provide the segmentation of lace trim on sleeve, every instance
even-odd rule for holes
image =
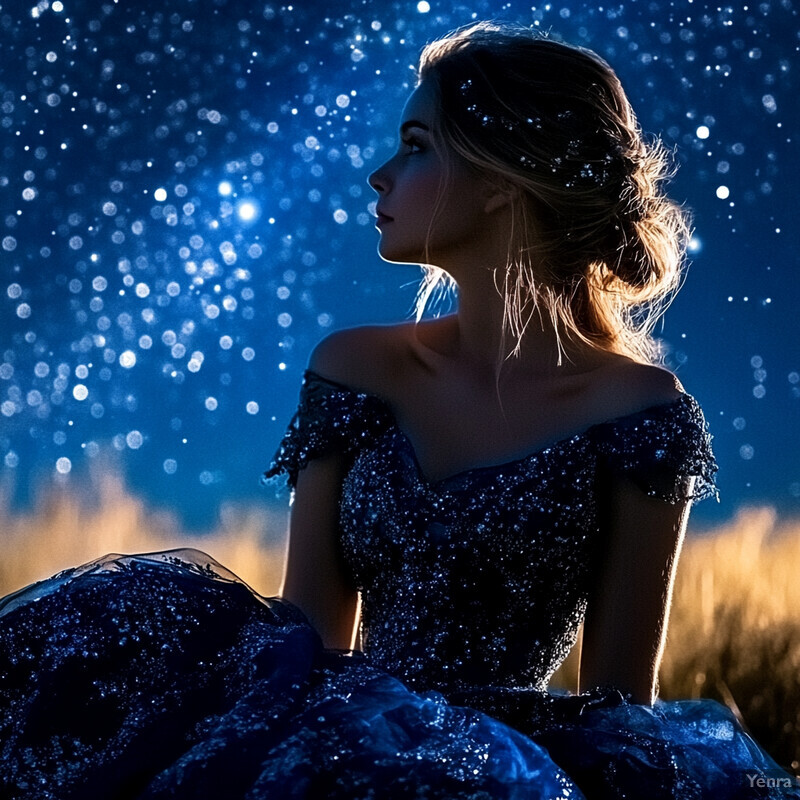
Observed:
[[[327,379],[311,371],[306,371],[301,389],[298,408],[271,462],[262,479],[262,483],[285,473],[289,487],[294,488],[300,471],[313,459],[334,452],[352,454],[375,440],[392,424],[393,416],[385,401],[374,395],[356,392],[343,385]]]
[[[656,406],[624,418],[598,427],[598,450],[610,470],[626,475],[649,495],[674,503],[689,499],[697,501],[709,497],[718,497],[714,476],[718,469],[711,446],[712,439],[701,409],[693,397],[686,394],[669,404]]]

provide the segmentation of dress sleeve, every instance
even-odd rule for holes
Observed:
[[[631,479],[647,494],[674,503],[688,499],[697,500],[712,496],[718,497],[714,476],[718,469],[711,447],[711,439],[703,413],[694,398],[686,393],[673,402],[656,406],[626,417],[598,426],[596,433],[601,465],[612,473],[622,474]]]
[[[374,395],[356,392],[341,384],[326,379],[311,371],[306,371],[301,388],[299,405],[269,466],[262,478],[262,483],[283,474],[287,476],[288,485],[294,489],[300,471],[313,459],[334,452],[351,455],[379,437],[393,422],[394,417],[386,402]]]

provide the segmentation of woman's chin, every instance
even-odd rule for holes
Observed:
[[[421,254],[405,252],[383,246],[381,242],[378,247],[378,254],[382,260],[389,263],[400,264],[419,265],[423,261]]]

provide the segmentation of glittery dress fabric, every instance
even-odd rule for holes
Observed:
[[[203,552],[191,550],[103,558],[0,599],[0,796],[15,798],[460,798],[701,800],[800,797],[724,706],[707,700],[636,705],[611,686],[574,696],[547,692],[548,681],[575,641],[603,549],[599,512],[608,478],[625,474],[649,494],[669,502],[712,495],[715,465],[701,410],[690,396],[592,427],[511,462],[468,470],[439,481],[426,480],[407,438],[384,400],[306,373],[298,410],[266,476],[293,484],[309,461],[335,451],[348,460],[340,503],[340,542],[343,559],[363,599],[359,651],[327,651],[301,611],[280,598],[262,598]]]

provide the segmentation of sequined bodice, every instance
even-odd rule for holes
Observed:
[[[342,555],[362,596],[362,647],[372,661],[416,689],[435,688],[447,694],[488,686],[543,689],[574,643],[603,552],[603,529],[599,522],[607,480],[615,474],[625,474],[649,494],[670,502],[712,494],[715,465],[701,410],[690,395],[593,427],[515,461],[471,470],[431,483],[422,474],[412,446],[383,400],[306,373],[299,409],[266,476],[288,471],[291,484],[309,459],[336,449],[351,459],[341,494],[340,517]]]

